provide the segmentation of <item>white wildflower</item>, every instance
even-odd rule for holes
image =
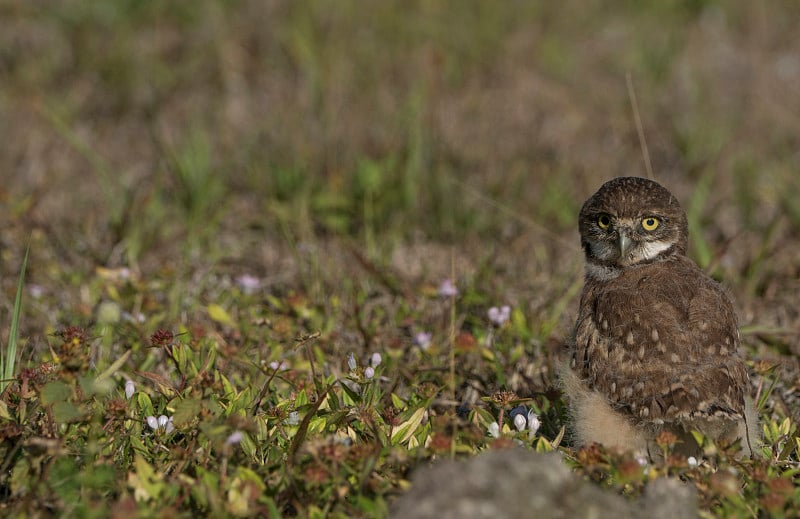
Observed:
[[[414,339],[414,343],[418,346],[424,351],[428,349],[430,345],[432,337],[432,333],[422,331],[415,334]]]
[[[489,319],[491,323],[499,327],[504,325],[510,318],[511,313],[511,309],[509,305],[504,305],[501,307],[490,307],[487,313]]]
[[[261,286],[261,280],[257,277],[249,274],[245,274],[236,278],[236,283],[244,294],[250,295],[258,291]]]
[[[529,431],[529,435],[531,437],[537,433],[541,425],[540,420],[537,414],[532,410],[530,410],[527,415],[527,424]]]
[[[173,422],[173,418],[165,415],[161,415],[157,418],[154,416],[150,416],[146,417],[146,422],[150,428],[156,431],[161,430],[168,434],[173,432],[175,429]]]
[[[273,361],[269,363],[269,367],[274,371],[283,370],[287,369],[288,365],[285,361],[277,362],[279,361]]]
[[[126,399],[130,400],[136,391],[135,383],[131,380],[127,380],[129,381],[126,381],[124,391],[125,391]]]
[[[515,415],[513,421],[514,421],[514,425],[518,431],[522,431],[526,428],[527,424],[527,421],[524,415],[520,413],[520,414]]]
[[[150,416],[146,417],[146,422],[150,428],[154,430],[158,429],[159,425],[158,424],[158,419],[154,416]]]
[[[448,298],[458,296],[459,292],[457,288],[450,279],[446,279],[439,285],[438,292],[439,296],[444,298]]]

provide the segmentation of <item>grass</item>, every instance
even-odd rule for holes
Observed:
[[[798,14],[794,3],[690,2],[667,6],[580,4],[388,1],[369,11],[359,3],[225,2],[202,0],[188,4],[66,2],[55,7],[0,1],[0,14],[14,23],[0,37],[0,117],[14,123],[0,130],[0,229],[0,318],[9,338],[2,352],[4,389],[0,402],[0,507],[4,516],[222,516],[383,517],[420,464],[514,446],[540,451],[560,450],[575,472],[612,492],[635,498],[656,478],[676,477],[696,487],[702,517],[792,516],[798,507],[798,342],[797,285],[800,209],[794,117],[800,108],[791,58],[799,52],[790,23]],[[644,467],[629,456],[571,446],[554,370],[574,321],[582,273],[575,221],[580,205],[607,177],[644,173],[640,137],[645,136],[655,176],[673,191],[690,214],[692,258],[725,284],[735,298],[764,433],[763,458],[739,461],[728,446],[708,444],[697,466],[670,456],[671,438],[663,438],[664,460]],[[638,120],[634,120],[626,78],[634,85]],[[446,278],[459,290],[453,297],[439,294]],[[528,430],[528,410],[538,417],[538,430]]]
[[[19,322],[22,306],[22,297],[24,286],[25,271],[26,271],[29,252],[27,248],[22,262],[16,292],[8,338],[5,348],[0,348],[0,376],[2,376],[2,380],[0,380],[0,394],[4,391],[7,386],[16,376],[17,354],[19,335]]]

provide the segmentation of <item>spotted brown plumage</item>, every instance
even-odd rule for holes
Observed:
[[[756,421],[750,400],[748,373],[739,352],[737,318],[730,296],[685,255],[688,242],[687,218],[673,194],[652,180],[624,176],[607,182],[583,205],[579,218],[581,241],[586,257],[586,276],[573,338],[571,363],[561,373],[563,387],[570,403],[574,438],[577,444],[599,443],[644,452],[651,451],[656,436],[664,429],[678,435],[683,452],[694,453],[697,447],[690,433],[695,429],[715,439],[740,440],[743,451],[749,455],[757,436]]]

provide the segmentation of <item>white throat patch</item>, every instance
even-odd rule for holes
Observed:
[[[654,242],[646,242],[641,244],[634,252],[636,262],[644,260],[651,260],[653,259],[663,252],[667,250],[673,245],[671,242],[661,241],[656,241]]]

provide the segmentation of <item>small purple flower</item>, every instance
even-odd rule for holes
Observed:
[[[300,421],[299,417],[299,413],[297,411],[293,411],[291,412],[290,412],[286,420],[285,421],[286,424],[292,426],[298,425]]]
[[[511,313],[511,309],[509,305],[504,305],[498,308],[499,307],[490,307],[487,313],[489,319],[491,323],[498,327],[502,326],[510,319]]]
[[[374,353],[373,353],[370,359],[370,366],[374,368],[380,365],[382,361],[382,357],[380,353],[376,352]]]
[[[414,343],[418,346],[424,351],[428,349],[430,345],[432,337],[432,333],[422,331],[415,334],[413,339]]]
[[[125,384],[125,389],[124,389],[126,397],[129,401],[131,399],[136,390],[135,384],[132,380],[128,380]]]
[[[438,295],[444,298],[448,298],[458,296],[459,292],[457,288],[450,279],[445,279],[439,286],[438,291]]]
[[[367,379],[371,379],[373,378],[375,374],[375,370],[372,366],[365,368],[364,373],[365,378]]]
[[[225,442],[225,445],[234,445],[238,444],[242,441],[243,437],[243,433],[238,430],[233,432],[233,433],[229,435]]]
[[[283,370],[287,369],[288,365],[285,361],[281,361],[280,363],[277,361],[273,361],[269,363],[269,367],[274,371]]]
[[[351,371],[352,371],[356,370],[357,364],[355,357],[353,353],[349,353],[348,356],[348,366]]]
[[[245,274],[236,278],[235,282],[237,284],[244,294],[250,295],[258,291],[261,286],[261,280],[257,277],[250,274]]]

